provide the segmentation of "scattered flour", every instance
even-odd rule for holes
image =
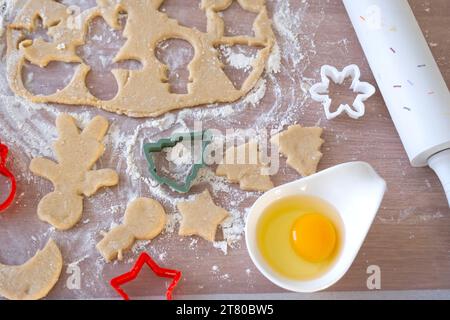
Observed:
[[[175,147],[171,148],[165,149],[166,155],[166,160],[173,163],[176,166],[180,166],[192,164],[193,158],[190,147],[183,143],[178,143]]]
[[[255,87],[248,96],[244,98],[244,103],[250,104],[254,106],[258,105],[262,99],[263,99],[266,94],[267,90],[267,83],[266,79],[262,78],[258,82]]]
[[[215,248],[220,249],[226,256],[228,253],[228,242],[226,241],[220,241],[218,242],[214,242],[213,245]]]
[[[231,66],[237,69],[242,70],[249,71],[253,62],[255,58],[254,56],[248,56],[241,52],[236,52],[232,50],[230,46],[222,46],[221,48],[221,52],[225,58],[227,63]]]
[[[76,266],[77,266],[82,262],[89,258],[89,255],[85,255],[84,257],[80,258],[79,259],[68,264],[69,267]]]

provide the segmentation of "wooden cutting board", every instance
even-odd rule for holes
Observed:
[[[302,90],[319,79],[318,72],[323,63],[341,68],[353,62],[361,67],[362,79],[376,84],[341,1],[337,0],[296,0],[284,1],[268,0],[269,11],[274,18],[274,25],[281,50],[283,67],[281,73],[269,77],[266,95],[257,106],[248,108],[236,115],[230,114],[230,121],[243,128],[250,127],[262,113],[270,114],[277,107],[272,119],[274,125],[282,119],[284,110],[298,104],[298,115],[288,114],[292,121],[309,126],[317,124],[325,128],[324,157],[319,169],[324,169],[344,162],[355,160],[367,161],[386,179],[389,190],[367,238],[351,269],[330,291],[367,291],[368,266],[376,265],[381,268],[383,290],[450,289],[450,211],[438,179],[429,168],[411,168],[380,93],[378,93],[367,102],[367,115],[361,120],[357,121],[342,117],[331,122],[326,121],[320,105],[312,101]],[[52,188],[48,182],[30,176],[26,171],[30,156],[21,151],[19,143],[12,142],[12,156],[17,159],[13,166],[16,171],[20,171],[17,204],[6,213],[0,216],[0,262],[5,263],[22,263],[47,242],[45,234],[56,234],[67,263],[82,259],[78,264],[83,276],[80,290],[67,290],[67,280],[70,275],[64,272],[60,281],[50,295],[51,298],[89,298],[116,297],[115,293],[105,284],[109,279],[130,269],[137,254],[129,255],[125,263],[108,265],[98,274],[95,264],[97,260],[95,248],[87,257],[72,255],[73,249],[87,245],[79,230],[70,231],[62,236],[51,230],[36,218],[35,210],[39,199]],[[255,294],[284,292],[265,279],[252,264],[242,240],[225,255],[201,240],[190,250],[190,239],[182,240],[174,234],[161,237],[147,248],[163,266],[183,269],[184,278],[175,294],[183,295],[237,293]],[[411,0],[410,3],[447,83],[450,81],[450,39],[447,34],[450,27],[450,2],[446,0]],[[84,217],[87,225],[96,223],[98,219],[119,220],[128,200],[123,194],[136,190],[136,195],[151,195],[151,188],[144,185],[128,185],[124,160],[108,151],[100,163],[105,167],[117,166],[123,183],[118,190],[101,192],[97,199],[87,200]],[[167,0],[164,6],[167,12],[182,23],[201,29],[205,27],[205,20],[195,0]],[[127,288],[131,296],[161,296],[163,284],[153,278],[150,272],[144,272],[141,277]],[[61,111],[86,112],[103,115],[116,123],[128,123],[129,127],[136,127],[145,120],[133,120],[84,107],[76,109],[68,106],[57,106]],[[226,23],[239,31],[249,27],[248,16],[238,10],[226,15]],[[277,185],[300,178],[282,162],[282,169],[273,179]],[[97,215],[113,206],[113,198],[121,201],[120,208],[109,215]],[[229,126],[218,119],[211,119],[206,124],[219,128]],[[9,123],[13,120],[0,105],[0,120]],[[239,203],[239,210],[244,213],[256,198]],[[43,110],[34,110],[36,114],[52,123],[53,119]],[[42,133],[43,146],[56,137]],[[2,127],[0,137],[10,128]],[[229,201],[219,197],[215,199],[220,203]],[[101,238],[96,229],[95,242]],[[351,98],[345,93],[341,93],[343,98]],[[292,48],[295,41],[300,48]],[[201,186],[192,191],[201,191]]]

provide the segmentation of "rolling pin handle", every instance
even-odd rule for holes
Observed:
[[[450,208],[450,149],[448,149],[436,154],[429,159],[428,163],[431,168],[435,171],[439,178],[443,186],[449,203]]]

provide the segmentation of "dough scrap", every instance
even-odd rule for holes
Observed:
[[[321,147],[325,141],[321,137],[324,129],[316,127],[304,128],[299,125],[289,126],[289,129],[271,138],[271,142],[279,147],[279,151],[287,158],[287,164],[296,170],[301,175],[305,177],[316,173],[318,165],[323,155],[320,151]]]
[[[0,264],[0,295],[11,300],[37,300],[45,297],[53,289],[59,278],[62,270],[63,262],[62,254],[54,241],[50,239],[43,250],[36,253],[36,255],[24,264],[19,266],[9,266]]]
[[[260,191],[264,192],[273,188],[274,186],[269,175],[262,174],[267,165],[261,163],[258,149],[258,144],[254,141],[250,141],[249,143],[241,145],[237,147],[232,147],[226,151],[223,163],[218,166],[215,173],[219,176],[225,176],[231,183],[239,183],[242,190],[247,191]]]
[[[37,212],[40,219],[49,223],[59,230],[67,230],[73,227],[81,218],[83,210],[83,196],[90,196],[96,193],[100,188],[113,186],[118,184],[118,174],[112,169],[91,170],[97,160],[101,157],[105,150],[102,141],[108,129],[108,121],[100,116],[94,118],[81,133],[76,125],[74,118],[64,113],[57,117],[56,124],[59,136],[53,146],[59,163],[43,158],[36,158],[31,161],[30,166],[31,172],[51,181],[54,186],[54,191],[46,195],[39,203]]]
[[[232,0],[202,0],[201,7],[205,12],[208,21],[206,33],[182,25],[159,10],[162,0],[98,0],[96,7],[86,10],[75,16],[64,4],[51,0],[28,0],[16,18],[7,28],[7,70],[10,87],[18,95],[39,103],[45,102],[78,105],[92,105],[108,111],[135,117],[158,116],[172,110],[206,104],[235,101],[247,94],[255,85],[264,72],[266,64],[275,43],[275,38],[264,0],[237,0],[242,8],[257,14],[253,27],[254,36],[225,36],[224,22],[219,12],[231,6]],[[128,15],[128,19],[122,34],[127,40],[114,59],[114,63],[131,59],[140,61],[143,67],[139,70],[114,69],[113,72],[119,88],[117,95],[113,99],[106,101],[98,99],[89,92],[85,79],[91,68],[76,54],[76,48],[84,44],[89,22],[96,17],[103,17],[108,24],[116,30],[120,30],[119,15],[125,11]],[[187,41],[194,47],[195,55],[188,67],[190,83],[188,87],[188,94],[174,94],[170,92],[167,76],[168,67],[156,58],[155,49],[160,42],[169,39],[182,39]],[[51,61],[56,61],[79,64],[72,79],[64,89],[49,95],[34,95],[27,90],[22,79],[22,69],[27,61],[42,68],[46,67]],[[220,60],[217,49],[220,45],[247,45],[260,49],[252,65],[252,71],[240,89],[235,88],[232,82],[223,71],[223,64]],[[51,39],[50,43],[40,39],[31,40],[24,38],[24,31],[33,32],[39,16]]]
[[[216,234],[217,226],[225,220],[229,215],[228,211],[216,205],[215,204],[208,190],[205,190],[204,192],[196,196],[193,201],[178,202],[177,207],[183,217],[180,224],[179,233],[180,236],[188,236],[197,235],[208,241],[214,242]]]
[[[164,209],[160,203],[155,200],[146,198],[138,198],[129,204],[126,210],[124,218],[124,223],[110,230],[96,246],[99,251],[108,263],[115,259],[122,260],[124,251],[130,248],[136,240],[151,240],[159,235],[162,231],[166,223],[167,217]]]

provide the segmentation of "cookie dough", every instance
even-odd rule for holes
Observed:
[[[205,190],[204,192],[196,196],[193,201],[178,202],[177,207],[181,214],[182,218],[179,230],[179,236],[188,236],[197,235],[205,239],[205,240],[213,242],[215,239],[217,226],[225,220],[230,214],[224,209],[215,205],[211,196],[208,190]]]
[[[181,25],[158,9],[164,0],[98,0],[96,7],[84,11],[77,15],[64,4],[51,0],[28,0],[7,30],[7,70],[10,87],[16,94],[35,102],[47,102],[77,105],[92,105],[109,111],[136,117],[157,116],[172,110],[206,104],[235,101],[247,94],[256,84],[262,75],[275,42],[275,38],[264,0],[237,0],[243,9],[257,14],[253,27],[254,36],[226,36],[221,12],[231,6],[232,0],[201,0],[201,7],[207,17],[207,33]],[[86,85],[86,77],[91,68],[76,54],[76,48],[84,44],[89,22],[96,17],[103,17],[110,26],[117,30],[121,29],[118,16],[127,13],[127,20],[123,33],[127,40],[113,61],[139,60],[143,67],[139,70],[114,69],[113,73],[118,85],[118,93],[113,99],[106,101],[100,100],[91,94]],[[167,75],[168,67],[156,58],[155,51],[159,43],[169,39],[182,39],[187,41],[194,47],[195,55],[188,67],[190,81],[187,94],[174,94],[170,92]],[[42,68],[46,67],[51,61],[56,61],[79,64],[71,81],[64,89],[50,95],[34,95],[27,90],[22,79],[22,69],[27,61]],[[252,65],[252,71],[240,89],[235,88],[233,84],[223,71],[223,64],[220,60],[217,48],[222,45],[244,45],[257,47],[259,51]],[[26,32],[32,32],[36,27],[36,20],[39,16],[42,20],[43,24],[52,40],[47,42],[40,38],[33,40],[25,39]]]
[[[63,263],[63,259],[60,250],[54,241],[50,239],[45,247],[42,251],[38,251],[34,257],[24,264],[20,266],[9,266],[0,264],[0,295],[11,300],[37,300],[45,297],[51,290],[57,282],[61,274]]]
[[[105,235],[102,241],[97,244],[97,248],[104,258],[109,262],[115,259],[122,260],[124,251],[130,248],[136,240],[151,240],[159,235],[162,231],[166,223],[167,218],[164,209],[160,203],[152,199],[144,198],[138,198],[129,204],[126,210],[124,218],[124,223],[114,228]]]
[[[232,183],[239,183],[242,190],[247,191],[267,191],[273,188],[274,186],[269,175],[263,175],[263,169],[267,168],[267,165],[261,163],[258,148],[257,142],[251,141],[252,142],[231,148],[226,151],[223,163],[218,166],[215,173],[219,176],[225,176]]]
[[[100,188],[118,185],[118,176],[116,171],[110,169],[92,170],[93,166],[106,150],[102,141],[108,129],[108,121],[100,116],[95,117],[80,134],[73,118],[65,113],[57,117],[56,124],[60,138],[54,143],[54,149],[59,163],[43,158],[36,158],[31,161],[30,168],[31,172],[51,181],[54,186],[54,191],[46,195],[39,203],[37,212],[40,219],[49,223],[59,230],[67,230],[73,227],[81,218],[83,210],[83,196],[90,196],[96,193]]]
[[[296,170],[301,175],[305,177],[316,173],[318,165],[323,155],[320,151],[324,141],[321,137],[324,129],[316,127],[304,128],[299,125],[289,126],[289,129],[271,138],[271,142],[279,147],[279,151],[287,158],[287,164]]]

